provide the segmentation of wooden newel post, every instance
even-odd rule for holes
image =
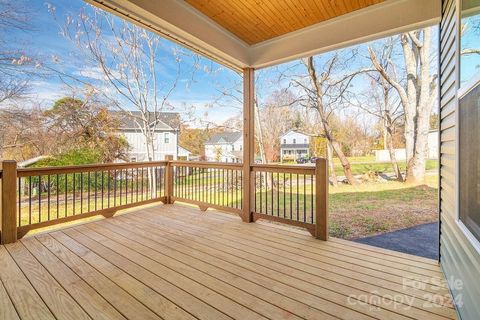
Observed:
[[[328,240],[328,235],[329,231],[328,224],[328,193],[329,183],[328,164],[326,159],[320,158],[316,160],[315,174],[316,180],[316,195],[315,193],[316,201],[316,219],[315,238],[322,240]]]
[[[16,187],[17,179],[17,163],[14,161],[2,161],[2,168],[1,191],[1,210],[0,214],[1,220],[1,244],[14,243],[17,239],[17,224],[16,217],[17,185]]]
[[[254,162],[255,145],[254,142],[254,99],[254,69],[250,68],[245,68],[243,71],[243,169],[243,173],[242,218],[243,221],[248,223],[253,222],[252,206],[255,189],[253,183],[251,166]]]
[[[173,155],[166,155],[164,159],[168,162],[167,163],[165,171],[165,195],[166,199],[165,204],[172,204],[173,202],[172,197],[174,196],[173,193],[173,187],[174,183],[173,178],[174,178],[173,171],[173,166],[170,161],[173,161]]]

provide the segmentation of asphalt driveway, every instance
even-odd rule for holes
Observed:
[[[362,243],[383,248],[406,253],[433,259],[438,259],[438,223],[434,222],[420,225],[371,237],[362,238],[354,240],[356,242]]]

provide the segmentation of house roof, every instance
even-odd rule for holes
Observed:
[[[157,130],[178,130],[180,127],[180,114],[175,112],[148,112],[148,118],[149,122],[153,125],[157,119]],[[142,113],[139,111],[126,112],[118,111],[111,111],[111,113],[119,119],[120,123],[119,128],[122,129],[138,129],[137,122],[142,121]]]
[[[242,133],[240,132],[221,132],[223,133],[218,133],[211,136],[205,143],[206,144],[231,144],[237,141],[241,138],[242,138]]]
[[[281,136],[280,138],[282,138],[288,134],[293,132],[294,133],[300,134],[308,137],[310,135],[308,135],[296,130],[290,130],[288,131]]]

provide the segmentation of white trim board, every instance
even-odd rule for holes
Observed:
[[[236,70],[248,67],[260,68],[274,65],[310,55],[329,51],[423,27],[438,24],[441,16],[441,0],[390,0],[332,19],[250,46],[200,12],[181,0],[163,0],[159,1],[143,0],[84,0],[94,5],[151,30],[207,57]]]

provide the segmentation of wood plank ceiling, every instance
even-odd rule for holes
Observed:
[[[274,38],[354,11],[385,1],[383,0],[184,0],[189,4],[250,45]]]

